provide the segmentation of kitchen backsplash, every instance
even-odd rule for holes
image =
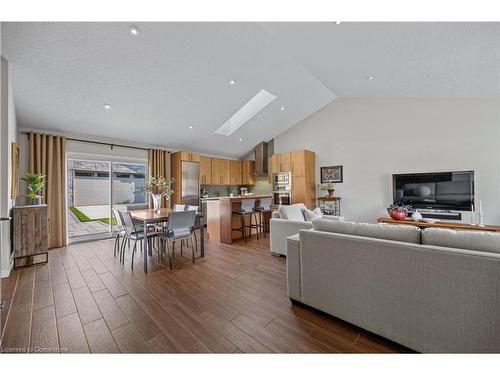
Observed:
[[[243,186],[247,187],[249,192],[253,192],[255,194],[272,194],[272,186],[269,182],[267,177],[256,177],[256,185],[201,185],[201,190],[205,189],[208,193],[209,197],[229,196],[231,191],[232,191],[234,195],[239,195],[240,191],[239,188]]]

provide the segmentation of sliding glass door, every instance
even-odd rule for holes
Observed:
[[[127,210],[145,207],[145,197],[143,191],[146,175],[146,162],[131,163],[127,161],[97,160],[91,160],[91,156],[88,158],[68,157],[67,163],[68,167],[67,174],[68,240],[72,242],[79,240],[108,237],[116,230],[116,222],[112,214],[112,209]]]

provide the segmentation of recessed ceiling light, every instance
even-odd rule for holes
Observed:
[[[242,138],[239,138],[239,142],[242,142]]]
[[[135,36],[139,34],[140,31],[138,27],[134,25],[133,25],[129,27],[129,32],[133,35]]]
[[[280,110],[283,111],[285,110],[285,107],[281,107]]]
[[[372,76],[367,76],[366,78],[369,80],[373,80],[375,78]]]
[[[106,109],[111,109],[112,106],[110,105],[112,104],[106,103],[104,105],[103,103],[103,108]]]
[[[234,80],[229,81],[230,84],[233,85],[236,83]]]
[[[193,129],[193,126],[189,126],[189,129]]]
[[[252,98],[246,103],[235,113],[222,125],[214,132],[225,136],[229,136],[263,109],[271,102],[276,99],[276,96],[262,89]]]

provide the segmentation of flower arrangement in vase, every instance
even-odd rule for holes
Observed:
[[[319,185],[319,189],[322,191],[327,191],[328,193],[328,197],[332,198],[336,187],[336,184],[331,182],[325,182],[320,184]]]
[[[393,220],[405,220],[408,215],[408,212],[413,208],[409,205],[407,205],[400,203],[392,203],[387,209],[387,211]]]
[[[36,205],[40,205],[41,203],[42,195],[39,194],[43,188],[44,184],[43,179],[46,177],[40,173],[26,172],[26,177],[22,178],[27,184],[28,192],[26,195],[31,201],[31,204]]]
[[[171,195],[176,191],[172,190],[172,184],[176,180],[172,178],[156,177],[150,177],[146,182],[142,190],[146,192],[150,193],[153,201],[153,209],[157,212],[159,212],[161,207],[161,201],[164,196],[167,200],[170,200]]]

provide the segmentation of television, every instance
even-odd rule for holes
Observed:
[[[457,171],[454,172],[414,173],[408,174],[393,174],[393,199],[394,203],[402,203],[411,206],[416,209],[453,210],[460,211],[471,211],[471,208],[474,203],[474,171]]]

